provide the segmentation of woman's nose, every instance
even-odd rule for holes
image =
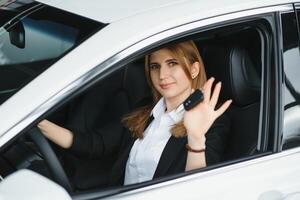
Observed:
[[[160,79],[164,79],[168,77],[170,72],[168,66],[164,65],[161,65],[160,70]]]

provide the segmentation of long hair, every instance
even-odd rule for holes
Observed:
[[[206,81],[206,74],[203,62],[199,52],[194,42],[190,40],[165,47],[165,49],[169,50],[183,68],[188,78],[190,79],[192,88],[197,89],[202,87]],[[145,73],[148,83],[152,89],[154,104],[143,107],[123,117],[122,121],[127,128],[131,131],[134,137],[139,138],[143,138],[145,129],[152,110],[155,105],[160,99],[162,96],[154,87],[151,80],[150,75],[149,65],[151,53],[145,56]],[[186,128],[185,128],[182,120],[174,125],[171,130],[172,135],[176,137],[182,137],[186,135]],[[198,75],[196,78],[192,79],[190,70],[190,66],[195,62],[199,62],[200,66]]]

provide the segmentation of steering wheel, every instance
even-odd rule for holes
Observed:
[[[72,192],[73,190],[69,180],[63,168],[51,146],[47,140],[43,135],[40,130],[36,126],[29,131],[29,135],[36,145],[38,149],[42,155],[46,163],[50,173],[54,180],[56,182],[65,188],[68,192]]]

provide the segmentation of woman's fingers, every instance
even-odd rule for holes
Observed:
[[[228,108],[232,102],[232,100],[228,100],[224,103],[223,104],[219,109],[215,111],[216,115],[216,118],[223,114]]]
[[[211,91],[212,85],[214,81],[214,77],[212,77],[204,84],[203,88],[204,102],[209,103],[210,101],[211,95]]]
[[[217,104],[221,88],[221,82],[218,82],[215,87],[211,98],[210,101],[210,105],[214,107],[215,109],[216,104]]]
[[[213,83],[215,79],[213,78],[215,77],[211,77],[204,85],[203,88],[204,102],[208,104],[214,109],[218,101],[221,89],[221,82],[218,82],[215,87],[212,94],[211,93]],[[224,113],[228,108],[232,102],[232,100],[227,100],[226,102],[222,104],[222,105],[219,109],[215,110],[216,117],[218,117]]]

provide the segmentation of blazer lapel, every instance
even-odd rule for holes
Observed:
[[[160,177],[166,175],[167,172],[170,167],[175,160],[185,144],[187,143],[187,139],[186,137],[176,138],[172,136],[171,136],[166,145],[163,151],[157,167],[153,178]]]
[[[110,185],[122,185],[124,182],[125,172],[127,160],[128,160],[131,149],[136,139],[132,137],[130,139],[119,155],[118,159],[115,163],[112,170],[112,173],[110,181]],[[155,118],[151,115],[148,120],[146,124],[146,129],[153,120]],[[127,133],[130,135],[131,137],[131,133]],[[127,131],[129,131],[128,129]]]
[[[150,124],[154,119],[154,117],[152,114],[148,119],[146,123],[146,125],[144,131],[145,131]]]
[[[126,163],[128,159],[130,151],[134,143],[135,139],[133,137],[127,144],[126,146],[119,155],[117,160],[113,166],[110,181],[110,185],[114,186],[117,185],[123,185],[125,175]]]

